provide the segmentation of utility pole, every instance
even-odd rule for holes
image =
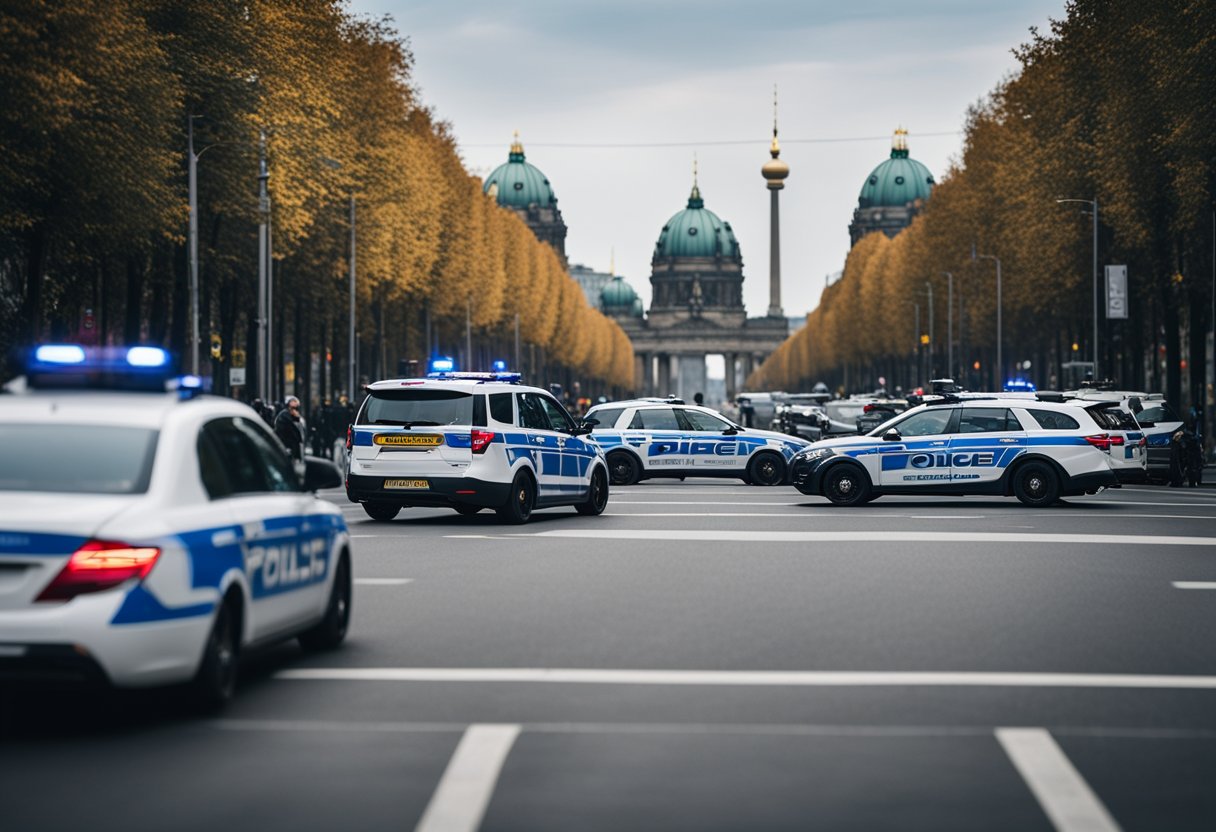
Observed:
[[[258,287],[257,350],[258,354],[257,379],[257,395],[265,401],[268,397],[269,387],[267,380],[268,361],[267,350],[268,276],[267,271],[268,249],[268,225],[270,206],[268,191],[268,174],[265,143],[266,139],[264,128],[259,135],[259,170],[258,181],[259,185],[258,208],[260,220],[258,234]]]
[[[951,272],[940,272],[948,278],[948,317],[947,348],[948,356],[946,377],[954,378],[955,373],[953,343],[953,276]]]
[[[350,229],[349,278],[349,322],[348,345],[348,400],[353,406],[356,402],[355,388],[356,370],[356,216],[356,200],[352,192],[349,208],[350,216],[349,221]]]
[[[513,370],[516,372],[522,372],[521,360],[520,327],[520,316],[518,312],[514,315],[514,359]]]
[[[983,259],[994,260],[996,268],[996,366],[994,370],[995,383],[998,389],[994,392],[1000,392],[1004,384],[999,380],[1004,371],[1002,356],[1002,269],[1000,259],[993,255],[976,254],[976,246],[973,242],[972,253],[972,260]]]
[[[1056,199],[1057,204],[1070,203],[1082,203],[1090,205],[1093,211],[1092,277],[1093,328],[1091,353],[1093,378],[1096,382],[1101,378],[1099,374],[1098,349],[1099,311],[1098,245],[1099,213],[1098,201],[1095,195],[1094,199],[1086,199],[1060,198]]]
[[[188,118],[188,238],[189,275],[191,300],[190,359],[191,374],[199,376],[199,317],[198,235],[197,166],[198,155],[194,151],[193,120],[197,117],[191,114]]]
[[[930,280],[926,280],[925,283],[927,288],[928,298],[928,308],[929,338],[927,354],[928,360],[928,371],[930,382],[934,373],[933,366],[934,332],[934,316],[933,287]]]

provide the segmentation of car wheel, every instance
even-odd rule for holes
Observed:
[[[639,463],[630,453],[623,451],[609,454],[607,458],[610,474],[611,485],[633,485],[639,481],[641,472]]]
[[[871,489],[867,475],[861,468],[853,464],[838,464],[831,467],[825,477],[823,489],[824,496],[835,505],[850,506],[861,505],[868,501]]]
[[[1049,506],[1058,501],[1060,493],[1059,479],[1053,469],[1044,463],[1030,462],[1018,468],[1014,475],[1013,491],[1016,497],[1024,504],[1035,507]]]
[[[345,552],[339,559],[324,618],[312,628],[299,635],[299,642],[303,648],[310,651],[330,650],[339,646],[346,636],[349,624],[352,602],[352,583],[350,562]]]
[[[785,478],[786,468],[784,460],[776,454],[770,453],[762,453],[754,455],[747,467],[747,477],[752,484],[762,486],[773,486],[782,484]]]
[[[526,471],[520,471],[513,479],[507,501],[502,507],[498,508],[496,512],[500,521],[509,524],[517,525],[526,523],[530,517],[535,504],[536,487],[532,478]]]
[[[379,521],[390,521],[394,519],[402,508],[400,504],[385,502],[368,501],[362,504],[365,511],[372,519]]]
[[[235,691],[240,649],[240,602],[236,593],[229,593],[218,606],[213,624],[206,643],[200,667],[189,687],[189,696],[193,704],[202,712],[214,712],[223,708],[232,698]]]
[[[597,467],[592,475],[588,497],[586,501],[575,506],[578,513],[585,516],[598,516],[604,511],[608,503],[609,491],[609,486],[606,474],[602,468]]]
[[[481,510],[482,507],[464,504],[454,505],[455,511],[459,514],[465,516],[472,516],[478,514]]]

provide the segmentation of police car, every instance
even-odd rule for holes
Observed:
[[[787,481],[788,464],[796,451],[807,446],[807,441],[777,432],[740,427],[711,409],[674,400],[639,399],[597,405],[588,411],[584,420],[594,428],[589,438],[605,451],[613,485],[631,485],[645,478],[698,476],[739,478],[756,485],[778,485]]]
[[[351,607],[351,544],[339,507],[316,497],[315,489],[341,486],[340,472],[328,461],[307,458],[302,479],[281,445],[252,408],[227,399],[196,395],[198,378],[166,393],[170,361],[164,350],[148,347],[95,349],[72,345],[44,345],[33,350],[25,378],[15,380],[0,397],[0,678],[102,681],[126,688],[185,683],[199,704],[216,708],[233,696],[239,656],[245,648],[294,637],[309,649],[335,648],[346,636]]]
[[[822,440],[795,455],[792,465],[792,483],[804,494],[825,496],[836,505],[860,505],[885,494],[1013,495],[1031,507],[1051,505],[1061,497],[1094,492],[1120,484],[1109,457],[1110,437],[1086,408],[1068,404],[998,396],[987,399],[944,395],[895,417],[864,436]]]
[[[360,503],[371,518],[387,522],[404,507],[425,506],[449,507],[466,516],[493,508],[503,522],[526,523],[534,509],[570,505],[583,515],[601,515],[608,501],[608,470],[601,449],[583,438],[587,433],[546,390],[522,385],[518,373],[467,373],[439,371],[419,379],[384,380],[370,384],[354,423],[348,430],[349,461],[346,487],[349,500]]]
[[[1174,411],[1161,394],[1149,394],[1142,392],[1115,390],[1109,383],[1093,387],[1086,387],[1063,394],[1083,402],[1094,401],[1113,401],[1118,409],[1132,416],[1143,435],[1147,478],[1156,481],[1168,481],[1170,477],[1170,439],[1184,424],[1182,418]]]

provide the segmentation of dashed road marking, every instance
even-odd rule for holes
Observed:
[[[1171,583],[1176,589],[1191,590],[1216,590],[1216,581],[1175,581]]]
[[[1060,832],[1116,832],[1119,828],[1109,813],[1048,732],[1042,728],[1000,728],[995,731],[997,739],[1055,827]]]
[[[459,743],[417,827],[415,832],[473,832],[479,828],[503,765],[521,729],[519,724],[474,724],[469,726]]]
[[[829,687],[1011,687],[1139,689],[1216,689],[1216,676],[1070,673],[976,672],[802,671],[657,670],[649,669],[523,668],[424,668],[412,667],[334,668],[295,668],[279,671],[273,678],[290,681],[433,682],[579,684],[657,686]]]
[[[412,583],[414,579],[402,578],[357,578],[353,580],[355,585],[374,586],[398,586]]]

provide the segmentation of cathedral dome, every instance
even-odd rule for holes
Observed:
[[[655,258],[678,257],[720,257],[739,258],[739,245],[729,223],[723,222],[716,214],[705,208],[698,186],[694,184],[686,208],[671,217],[663,227],[656,245]]]
[[[875,168],[862,186],[859,197],[859,208],[868,208],[903,206],[916,200],[927,201],[935,181],[927,166],[909,157],[905,130],[899,129],[895,134],[890,157]]]
[[[600,293],[600,304],[603,311],[619,314],[630,313],[639,299],[633,287],[618,274],[608,283],[604,287]]]
[[[547,206],[556,204],[557,201],[549,181],[539,169],[526,161],[522,146],[517,135],[510,149],[508,162],[499,166],[487,177],[483,186],[484,192],[495,197],[499,205],[512,208],[526,208],[531,205]]]

